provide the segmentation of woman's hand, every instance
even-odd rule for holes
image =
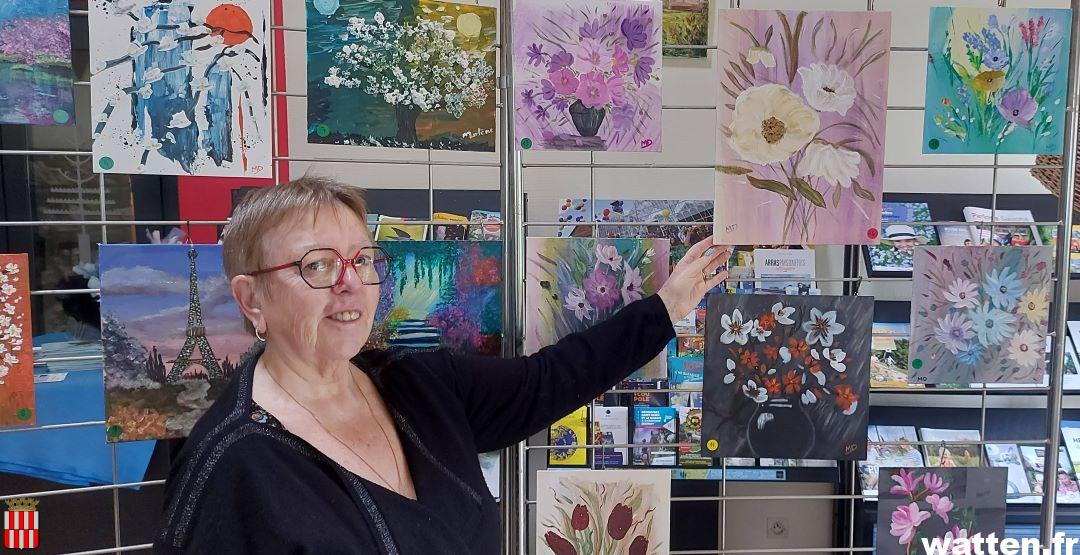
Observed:
[[[658,293],[665,305],[672,323],[682,319],[694,309],[708,291],[727,279],[729,273],[726,269],[716,274],[717,269],[726,263],[732,252],[731,246],[712,245],[712,235],[691,247],[674,269]]]

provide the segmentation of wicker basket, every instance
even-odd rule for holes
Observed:
[[[1056,168],[1035,168],[1031,169],[1031,175],[1039,181],[1052,193],[1056,196],[1060,197],[1062,168],[1058,167]],[[1063,157],[1054,155],[1038,155],[1036,159],[1036,165],[1041,166],[1061,166],[1063,163]],[[1073,203],[1074,211],[1080,212],[1080,171],[1074,177],[1074,192]]]

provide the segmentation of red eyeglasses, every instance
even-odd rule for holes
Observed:
[[[314,289],[324,289],[333,287],[341,283],[344,278],[346,269],[351,265],[364,285],[377,285],[386,280],[391,259],[381,247],[362,247],[350,258],[342,257],[339,252],[332,248],[320,248],[309,251],[299,260],[269,268],[258,270],[247,275],[256,276],[295,267],[299,270],[302,278],[308,286]]]

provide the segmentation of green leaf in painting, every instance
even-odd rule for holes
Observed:
[[[834,208],[838,207],[840,199],[841,199],[842,187],[836,186],[833,193],[832,197],[832,201]]]
[[[870,201],[875,201],[875,197],[873,193],[868,190],[861,187],[858,181],[852,180],[852,187],[855,194],[861,198]]]
[[[735,166],[718,165],[714,168],[718,171],[725,174],[734,175],[744,175],[752,173],[752,169]]]
[[[782,183],[778,181],[772,180],[760,179],[750,175],[746,176],[751,185],[756,188],[770,191],[786,197],[792,200],[797,200],[797,198],[793,191]]]
[[[795,177],[791,178],[790,182],[797,191],[814,205],[822,208],[826,208],[825,200],[821,194],[802,178]]]

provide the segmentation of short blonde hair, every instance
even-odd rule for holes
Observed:
[[[360,189],[328,177],[306,176],[283,185],[256,189],[249,192],[237,207],[223,235],[223,262],[225,273],[230,281],[236,276],[253,272],[265,267],[267,263],[263,240],[273,228],[309,212],[314,220],[321,209],[332,209],[340,204],[366,225],[367,215],[367,206]],[[254,329],[245,317],[245,328],[253,334]]]

